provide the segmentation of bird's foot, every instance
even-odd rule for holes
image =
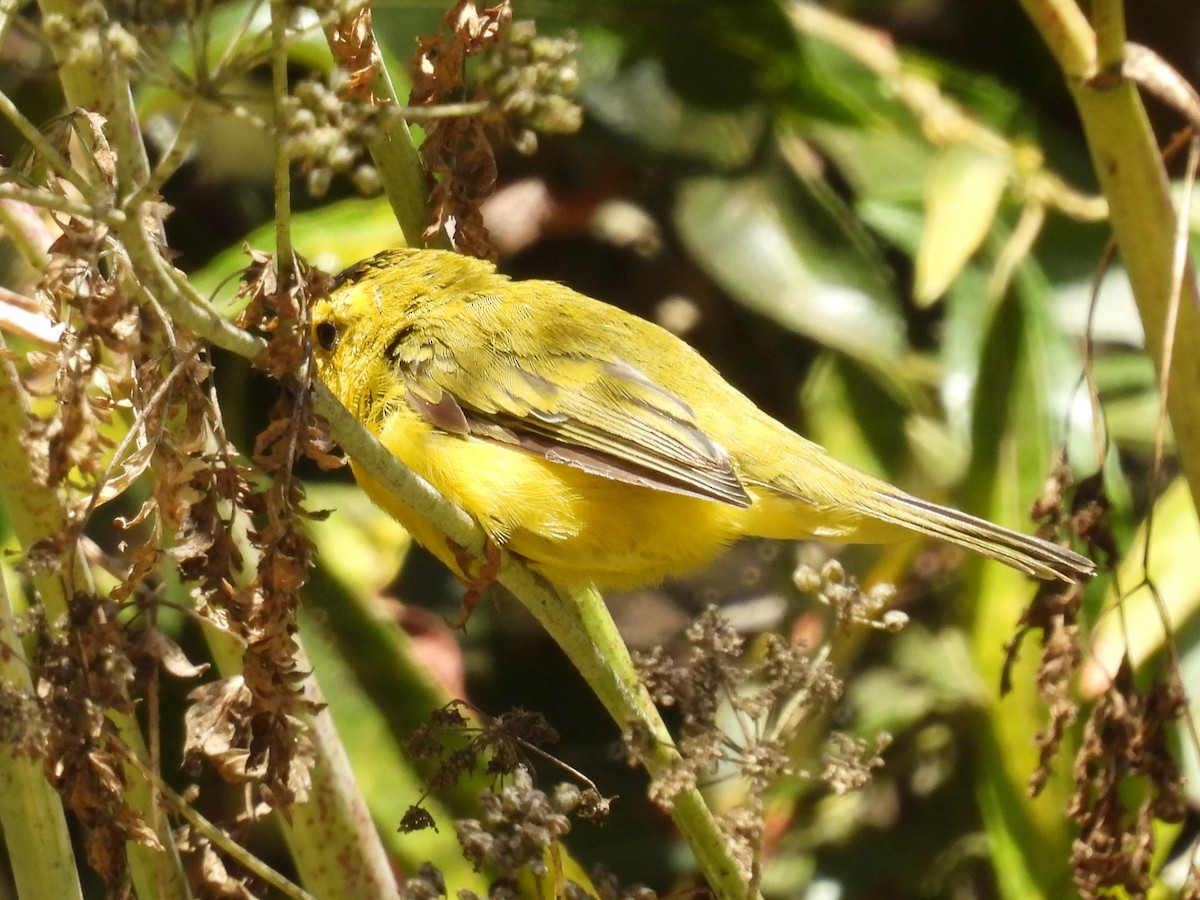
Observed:
[[[454,555],[457,569],[462,573],[462,579],[467,589],[461,599],[459,616],[454,620],[447,619],[447,624],[454,629],[464,629],[471,617],[477,604],[496,581],[500,568],[500,546],[489,538],[485,538],[484,547],[485,560],[481,562],[477,560],[456,543],[448,540],[448,544]]]

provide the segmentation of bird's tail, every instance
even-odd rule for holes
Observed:
[[[872,504],[872,515],[883,522],[927,534],[995,560],[1034,577],[1076,583],[1095,574],[1095,563],[1081,554],[1043,539],[999,526],[985,520],[905,494],[879,491],[876,495],[877,504]]]

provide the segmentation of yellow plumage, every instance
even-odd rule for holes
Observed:
[[[1094,572],[1091,561],[1072,551],[912,497],[835,459],[762,412],[685,343],[654,324],[552,282],[509,280],[486,262],[443,251],[394,250],[361,262],[340,275],[330,297],[313,308],[313,344],[318,375],[344,404],[401,460],[478,521],[493,540],[525,558],[553,583],[627,588],[700,568],[739,537],[822,538],[860,542],[897,540],[914,531],[949,541],[1041,578],[1075,581]],[[440,533],[354,465],[355,475],[371,497],[452,569],[456,559]]]

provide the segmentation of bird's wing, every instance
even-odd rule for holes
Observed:
[[[751,502],[725,450],[698,426],[692,409],[683,399],[617,356],[608,347],[580,346],[578,339],[555,342],[537,341],[538,354],[518,353],[507,339],[504,346],[485,346],[477,336],[496,332],[461,322],[455,329],[403,329],[385,351],[404,386],[404,397],[427,421],[446,431],[507,444],[604,478],[747,508]]]

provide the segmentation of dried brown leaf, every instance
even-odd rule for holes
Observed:
[[[372,97],[372,86],[377,75],[376,59],[377,45],[374,36],[370,6],[365,5],[327,30],[328,42],[338,67],[350,74],[339,95],[345,100],[370,101]]]
[[[150,656],[158,660],[164,669],[175,677],[189,679],[198,677],[206,672],[210,667],[209,663],[193,664],[175,641],[157,628],[149,628],[145,633],[143,647]]]
[[[86,830],[86,850],[89,864],[98,871],[112,891],[123,891],[129,883],[125,846],[130,840],[161,850],[157,836],[126,801],[127,785],[123,761],[130,751],[121,742],[108,712],[115,710],[129,716],[133,713],[136,674],[148,658],[141,637],[118,624],[112,604],[79,592],[70,599],[68,619],[63,630],[52,630],[41,622],[31,670],[35,676],[35,696],[45,730],[43,762],[47,778]]]
[[[487,134],[488,127],[502,127],[503,119],[493,110],[483,116],[431,120],[426,125],[426,138],[421,147],[422,161],[432,180],[426,241],[434,240],[452,220],[455,226],[455,244],[469,254],[493,259],[495,255],[484,226],[480,206],[495,190],[497,175],[495,153]],[[449,33],[418,38],[418,50],[412,65],[414,75],[409,101],[411,106],[430,106],[467,99],[465,59],[484,52],[502,38],[511,24],[511,6],[506,2],[481,11],[472,1],[460,0],[443,16],[442,23]]]
[[[192,883],[198,886],[198,895],[226,900],[252,900],[256,895],[247,884],[247,879],[234,874],[230,869],[237,869],[236,865],[228,864],[221,852],[207,837],[189,826],[184,826],[176,830],[176,844],[190,871]]]
[[[185,764],[195,771],[201,758],[209,760],[225,780],[234,783],[244,783],[261,775],[260,771],[252,771],[248,768],[249,752],[245,735],[253,698],[243,676],[233,676],[195,688],[188,696],[192,703],[185,714],[185,730],[184,753]]]
[[[1072,862],[1075,884],[1082,898],[1108,897],[1115,888],[1136,896],[1144,895],[1151,886],[1150,872],[1155,850],[1154,821],[1178,822],[1184,814],[1183,777],[1170,746],[1169,733],[1186,708],[1186,698],[1174,674],[1156,677],[1144,690],[1136,687],[1127,661],[1116,675],[1108,692],[1097,703],[1084,729],[1084,737],[1075,762],[1075,791],[1066,810],[1081,830],[1073,846]]]

